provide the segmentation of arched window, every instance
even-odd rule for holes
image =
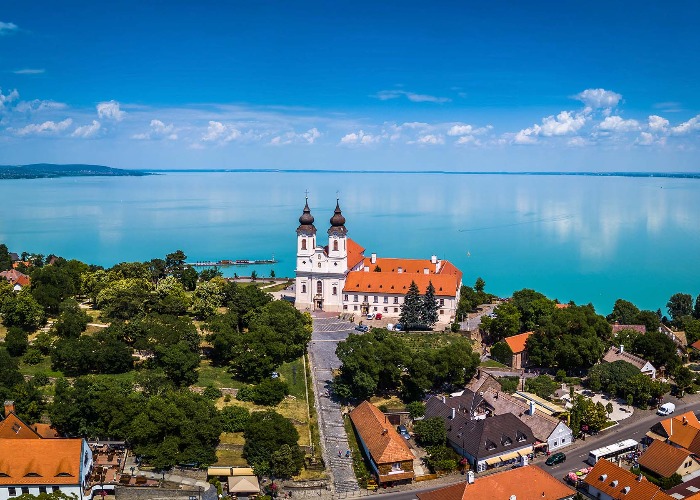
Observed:
[[[333,245],[333,249],[334,251],[338,251],[338,240],[334,240]]]
[[[306,291],[306,284],[302,284],[302,291],[301,289],[302,293],[304,293],[305,295]]]
[[[333,288],[333,295],[337,295],[337,288],[335,285]]]
[[[317,284],[317,294],[322,294],[322,281],[318,281]]]
[[[307,249],[307,245],[305,237],[301,242],[301,248],[302,250],[306,250]]]

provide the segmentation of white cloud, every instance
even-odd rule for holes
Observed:
[[[694,130],[700,130],[700,115],[696,115],[696,116],[692,118],[685,122],[684,122],[677,126],[672,128],[671,131],[675,134],[680,135],[688,133]]]
[[[157,119],[153,119],[150,123],[148,132],[131,135],[133,139],[143,140],[158,139],[165,138],[171,140],[176,140],[178,137],[173,124],[166,125],[163,121]]]
[[[573,134],[580,130],[585,124],[587,119],[586,115],[582,113],[575,114],[568,111],[562,111],[557,116],[551,115],[542,119],[542,125],[536,124],[520,131],[515,136],[513,141],[517,144],[532,144],[537,142],[537,136],[543,136],[547,137],[556,136],[561,136]]]
[[[85,138],[89,138],[95,136],[101,128],[101,124],[97,120],[93,120],[91,124],[77,127],[71,135],[74,137]]]
[[[443,103],[452,101],[448,98],[424,94],[419,94],[402,90],[384,90],[377,93],[375,97],[381,100],[389,100],[405,97],[412,102],[420,102]]]
[[[574,137],[573,137],[567,141],[567,145],[571,147],[582,147],[587,145],[589,143],[583,137],[578,136]]]
[[[637,140],[636,143],[642,145],[650,145],[654,143],[654,137],[651,133],[647,132],[641,132],[640,136]]]
[[[272,138],[269,143],[271,145],[286,145],[296,143],[300,143],[313,144],[322,134],[315,127],[305,132],[301,133],[289,132]]]
[[[0,110],[3,110],[7,104],[9,104],[19,99],[19,92],[15,89],[11,91],[7,94],[3,94],[1,87],[0,90]]]
[[[453,125],[448,129],[447,134],[448,136],[457,137],[455,144],[460,145],[472,144],[477,146],[481,146],[481,141],[475,137],[485,134],[494,128],[490,125],[483,127],[476,128],[471,125],[459,123]]]
[[[96,106],[99,118],[120,121],[123,119],[127,112],[120,110],[120,104],[112,99],[111,101],[103,102],[97,104]]]
[[[667,130],[669,125],[669,121],[661,116],[655,115],[650,115],[648,119],[648,126],[651,131],[656,132],[660,132],[665,133]]]
[[[4,22],[0,21],[0,36],[3,35],[9,34],[18,30],[19,29],[17,25],[13,23],[9,22]]]
[[[31,101],[20,101],[17,105],[15,109],[21,112],[38,112],[56,110],[66,109],[68,106],[64,103],[48,100],[43,100],[35,99]]]
[[[619,116],[613,115],[605,118],[597,127],[601,130],[612,132],[626,132],[638,130],[640,125],[639,122],[633,119],[626,120]]]
[[[12,73],[20,75],[32,75],[41,74],[45,73],[45,69],[40,69],[24,68],[26,69],[21,69],[13,71],[12,72]]]
[[[202,141],[213,142],[211,141],[229,142],[240,138],[242,134],[240,130],[232,126],[226,125],[218,121],[209,121],[208,127],[201,139]]]
[[[600,88],[596,89],[587,89],[580,93],[574,96],[574,98],[580,100],[587,106],[594,109],[607,108],[615,108],[622,98],[620,94]]]
[[[656,109],[660,109],[664,112],[669,112],[673,113],[682,111],[682,106],[680,102],[670,101],[666,102],[662,102],[656,103],[652,106]]]
[[[49,134],[61,132],[67,129],[73,122],[71,118],[68,118],[60,122],[46,121],[40,124],[31,124],[17,130],[15,133],[20,136]]]
[[[537,142],[537,138],[538,132],[535,128],[531,127],[532,128],[527,128],[520,131],[516,134],[513,140],[515,144],[533,144]],[[539,125],[535,125],[536,128],[539,129]]]
[[[444,138],[440,135],[431,134],[427,134],[419,137],[415,142],[416,144],[429,145],[437,145],[444,144]]]
[[[367,134],[362,130],[360,130],[356,133],[351,133],[347,134],[340,139],[340,144],[347,145],[357,145],[355,144],[367,145],[379,142],[381,139],[381,137],[375,135]]]

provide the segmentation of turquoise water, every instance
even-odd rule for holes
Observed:
[[[38,179],[0,182],[0,239],[14,252],[52,253],[106,266],[122,261],[147,260],[182,248],[191,260],[250,259],[277,258],[280,263],[246,268],[227,268],[227,274],[249,274],[253,268],[263,277],[273,269],[278,276],[293,275],[296,229],[307,189],[320,241],[324,241],[338,190],[350,237],[379,256],[429,257],[432,253],[452,261],[464,272],[464,283],[471,284],[479,275],[485,279],[488,291],[504,296],[526,286],[564,302],[593,303],[598,311],[607,315],[616,298],[625,298],[646,309],[664,308],[669,296],[676,292],[700,294],[700,179],[565,176],[408,174],[297,173],[208,173],[175,173],[146,177]]]

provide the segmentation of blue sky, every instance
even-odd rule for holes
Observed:
[[[395,2],[212,2],[61,2],[8,0],[0,10],[0,163],[68,162],[95,163],[127,168],[324,168],[478,170],[567,170],[700,171],[700,66],[699,3],[690,1],[665,2],[474,2]]]

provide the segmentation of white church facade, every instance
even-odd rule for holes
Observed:
[[[451,263],[433,256],[428,259],[379,258],[374,253],[369,257],[364,256],[365,249],[347,236],[346,220],[342,213],[338,202],[330,222],[327,245],[323,247],[317,239],[317,232],[307,199],[297,230],[296,282],[296,308],[305,311],[318,311],[341,312],[360,315],[380,313],[387,318],[398,318],[404,298],[412,281],[416,283],[421,293],[425,293],[430,282],[433,286],[438,304],[439,322],[446,323],[454,320],[460,292],[462,273]]]

